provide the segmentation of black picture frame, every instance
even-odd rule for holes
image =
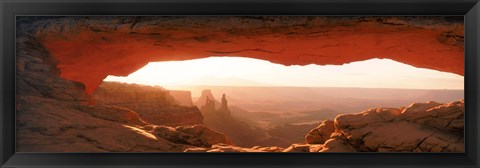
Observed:
[[[480,7],[479,0],[279,0],[275,1],[261,0],[174,0],[105,0],[101,1],[89,0],[0,0],[1,21],[0,72],[1,76],[0,127],[0,167],[153,167],[306,167],[445,167],[457,167],[470,168],[479,167],[480,162],[479,127],[479,76]],[[312,154],[290,153],[152,153],[15,153],[15,19],[16,15],[464,15],[465,19],[465,118],[465,153],[326,153]]]

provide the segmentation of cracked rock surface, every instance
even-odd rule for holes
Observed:
[[[464,152],[464,100],[452,102],[443,104],[434,102],[420,103],[416,103],[404,108],[375,108],[362,112],[354,114],[344,114],[340,115],[335,118],[335,131],[324,144],[324,148],[320,149],[321,152],[348,152],[352,151],[367,152]]]

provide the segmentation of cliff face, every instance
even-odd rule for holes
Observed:
[[[214,144],[220,143],[231,144],[230,140],[223,134],[212,130],[204,126],[198,125],[171,127],[160,125],[154,125],[145,121],[138,113],[129,109],[116,106],[100,105],[89,105],[90,98],[85,91],[85,86],[81,83],[67,80],[60,77],[57,67],[58,61],[47,52],[39,42],[27,34],[18,33],[16,46],[17,50],[17,73],[16,80],[17,84],[16,107],[16,148],[18,152],[154,152],[163,151],[180,152],[192,147],[209,147]]]
[[[149,86],[134,84],[130,84],[114,82],[104,82],[97,88],[92,96],[97,104],[110,104],[134,102],[147,102],[161,106],[167,106],[174,105],[175,100],[172,96],[168,94],[168,91],[161,87],[157,87]]]
[[[127,108],[137,112],[146,121],[152,124],[174,126],[187,125],[202,124],[203,118],[201,113],[196,106],[183,106],[171,95],[172,91],[168,91],[160,87],[156,87],[132,84],[128,84],[112,82],[104,82],[95,91],[92,96],[95,100],[97,104],[108,105],[112,105]],[[176,96],[181,95],[186,93],[181,92]]]
[[[414,104],[405,108],[375,108],[356,114],[338,115],[333,123],[335,130],[331,130],[331,122],[325,122],[313,131],[307,141],[311,144],[294,144],[287,148],[257,146],[249,148],[236,147],[226,135],[201,125],[179,126],[175,127],[153,124],[153,122],[177,125],[187,119],[184,124],[200,123],[198,108],[175,105],[174,99],[163,91],[149,93],[119,92],[121,96],[109,97],[110,93],[102,95],[105,101],[95,105],[87,105],[92,98],[86,93],[92,93],[107,75],[127,75],[150,61],[181,60],[217,55],[239,54],[288,65],[313,63],[322,64],[338,64],[371,58],[376,55],[386,55],[390,58],[416,66],[463,74],[463,23],[442,19],[399,17],[371,18],[359,17],[335,19],[322,17],[312,18],[282,17],[278,18],[264,17],[244,17],[195,19],[182,17],[165,18],[149,17],[101,17],[97,18],[77,17],[66,17],[35,21],[29,29],[34,35],[18,30],[16,45],[17,83],[16,102],[17,152],[108,152],[209,151],[213,152],[232,151],[333,152],[371,152],[403,151],[426,152],[464,152],[464,101],[443,104],[432,102]],[[220,117],[219,124],[214,127],[229,130],[243,142],[254,143],[260,135],[247,125],[227,117]],[[166,111],[175,116],[146,112],[136,113],[135,108],[144,111],[158,110]],[[130,108],[114,106],[118,102]],[[158,119],[150,121],[143,115]],[[23,29],[25,25],[20,24],[18,28]]]
[[[227,16],[175,17],[126,16],[122,17],[111,16],[97,17],[87,17],[74,16],[66,17],[38,19],[17,27],[27,27],[45,46],[50,53],[58,60],[62,78],[80,82],[85,84],[87,92],[91,94],[107,75],[125,76],[139,69],[149,62],[160,61],[185,60],[215,56],[240,56],[261,59],[286,65],[305,65],[313,63],[320,65],[337,65],[374,58],[387,58],[418,67],[450,72],[463,75],[464,49],[463,17],[438,17],[434,16],[414,17],[407,16],[403,17],[363,17],[281,16],[245,16],[231,17]],[[25,16],[18,20],[29,20]]]
[[[169,90],[168,93],[174,98],[176,102],[175,104],[177,104],[183,106],[194,106],[192,99],[191,93],[190,91],[174,90]]]
[[[17,37],[17,95],[16,99],[17,121],[17,151],[22,152],[132,152],[146,151],[155,152],[161,151],[186,152],[341,152],[402,152],[406,151],[421,152],[464,152],[464,115],[465,109],[463,100],[444,104],[433,102],[411,104],[409,107],[395,108],[374,108],[355,114],[346,114],[337,116],[333,122],[325,121],[307,135],[307,144],[294,144],[287,148],[281,148],[273,146],[256,146],[247,148],[235,146],[229,138],[224,134],[200,125],[172,127],[152,124],[148,122],[133,110],[116,106],[102,105],[87,105],[90,99],[81,83],[62,79],[56,66],[57,62],[42,46],[39,42],[30,36],[25,35]],[[232,130],[246,140],[252,139],[258,135],[243,129]],[[163,94],[152,96],[163,100],[158,104],[167,105],[175,102]],[[218,128],[233,128],[220,124]],[[228,123],[234,120],[223,120]]]
[[[16,93],[17,97],[29,96],[42,97],[64,101],[87,104],[90,99],[85,91],[85,87],[82,83],[64,79],[60,77],[60,70],[57,68],[58,60],[52,57],[39,41],[31,37],[26,36],[17,38],[17,48],[16,50],[17,54],[16,61],[17,67],[16,76],[17,88]],[[17,104],[20,106],[23,104]]]

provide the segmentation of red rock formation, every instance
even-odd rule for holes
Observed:
[[[306,136],[307,144],[293,144],[284,149],[275,146],[263,147],[256,146],[251,148],[239,147],[232,145],[225,145],[219,144],[213,145],[209,148],[199,148],[195,147],[186,149],[185,152],[464,152],[464,100],[443,104],[434,102],[420,103],[415,103],[405,108],[374,108],[355,114],[343,114],[336,117],[334,122],[330,120],[326,120],[318,127],[314,129]]]
[[[200,109],[204,116],[208,116],[209,117],[216,114],[215,102],[214,98],[213,100],[208,97],[206,99],[205,105],[201,106]]]
[[[355,151],[372,152],[457,152],[464,152],[464,104],[464,100],[443,104],[434,102],[420,103],[415,103],[405,108],[375,108],[356,114],[346,114],[340,115],[335,118],[335,131],[325,143],[323,148],[318,150],[321,152],[351,152]]]
[[[325,143],[325,141],[329,139],[332,133],[335,132],[335,128],[334,123],[332,120],[325,120],[317,127],[311,130],[305,137],[306,142],[310,144],[321,144]]]
[[[220,103],[216,101],[210,89],[207,89],[203,90],[200,97],[196,100],[194,104],[198,107],[200,108],[205,105],[206,105],[208,100],[213,100],[214,102],[214,108],[215,110],[215,106],[219,106],[220,104]]]
[[[214,99],[212,95],[210,90],[203,90],[201,97],[197,100],[196,104],[203,102],[205,103],[199,107],[202,113],[204,118],[203,123],[210,128],[217,131],[224,133],[236,144],[243,147],[249,147],[257,145],[264,145],[264,140],[267,141],[267,136],[265,135],[265,131],[251,125],[246,124],[246,123],[235,118],[230,115],[230,111],[227,100],[224,93],[221,101],[220,108],[216,108],[218,102]]]
[[[173,90],[168,90],[169,95],[170,95],[175,99],[176,103],[177,104],[183,106],[194,106],[192,99],[191,92],[191,91]]]
[[[225,134],[212,130],[207,127],[200,125],[183,126],[179,126],[175,128],[163,126],[153,125],[148,125],[143,128],[147,130],[157,136],[162,137],[172,142],[183,144],[188,144],[193,145],[199,147],[210,147],[215,144],[222,143],[233,145],[231,141]]]
[[[225,94],[224,93],[222,96],[220,108],[217,111],[218,114],[222,116],[231,117],[231,112],[228,107],[228,103],[226,99]]]
[[[202,124],[203,117],[199,109],[194,106],[183,106],[178,104],[174,97],[170,95],[171,91],[168,91],[160,87],[155,87],[142,85],[113,82],[103,82],[94,92],[92,96],[98,105],[112,105],[127,108],[139,113],[142,118],[146,121],[153,124],[172,126],[187,125]]]
[[[412,105],[405,108],[374,108],[361,113],[336,116],[335,131],[324,144],[293,144],[290,148],[265,147],[240,148],[233,146],[225,135],[202,126],[180,126],[176,128],[150,124],[130,109],[102,105],[90,106],[85,105],[89,98],[85,90],[92,92],[108,74],[117,75],[127,75],[150,61],[177,60],[205,57],[214,54],[248,56],[285,64],[338,64],[375,57],[386,57],[417,66],[463,74],[463,24],[429,17],[416,18],[404,17],[371,18],[359,17],[350,18],[300,17],[245,17],[207,18],[164,17],[158,18],[142,17],[135,19],[131,17],[107,18],[68,17],[36,21],[33,28],[36,33],[35,37],[18,32],[17,43],[17,91],[16,104],[17,152],[78,152],[187,151],[191,149],[201,149],[205,151],[239,151],[328,152],[369,151],[464,152],[464,101],[441,104],[433,102]],[[244,137],[254,137],[250,134]]]
[[[219,103],[212,97],[210,90],[203,90],[201,96],[197,102],[199,104],[204,101],[206,102],[203,105],[199,106],[204,116],[219,118],[219,119],[226,118],[231,118],[231,112],[228,106],[228,102],[224,94],[223,93],[220,105],[221,106],[217,109],[215,105]]]
[[[282,17],[267,16],[263,17],[230,17],[68,17],[39,20],[32,24],[35,35],[58,60],[62,78],[84,83],[88,93],[92,93],[107,75],[125,76],[154,61],[184,60],[214,56],[238,56],[262,59],[286,65],[304,65],[313,63],[320,65],[332,64],[337,65],[374,58],[387,58],[418,67],[438,70],[463,75],[464,71],[463,32],[463,17],[313,17],[296,16]]]
[[[140,115],[130,109],[115,106],[97,105],[85,105],[89,98],[82,84],[77,82],[66,80],[59,77],[55,59],[47,52],[39,42],[29,36],[22,35],[17,38],[17,66],[17,73],[16,118],[16,152],[160,152],[181,152],[189,148],[200,147],[209,147],[216,143],[232,144],[230,140],[223,134],[200,125],[171,127],[151,124],[142,119]]]

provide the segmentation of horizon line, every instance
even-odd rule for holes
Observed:
[[[279,88],[283,87],[288,88],[335,88],[356,89],[385,89],[406,90],[444,90],[459,91],[463,91],[466,89],[457,89],[445,88],[441,89],[435,88],[427,89],[429,88],[403,88],[375,87],[364,87],[344,86],[299,86],[279,85],[177,85],[173,86],[165,85],[164,86],[160,85],[155,85],[136,83],[123,82],[115,81],[102,81],[105,82],[119,83],[130,84],[134,84],[148,86],[165,88],[167,90],[175,90],[173,89],[167,89],[167,87],[262,87]]]

